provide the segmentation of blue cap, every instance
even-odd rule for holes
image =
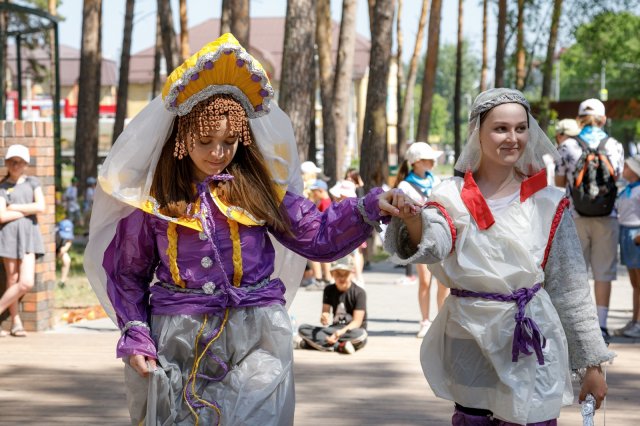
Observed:
[[[320,179],[318,179],[312,183],[309,188],[310,190],[321,189],[326,191],[328,190],[328,186],[326,182]]]
[[[68,219],[64,219],[58,223],[58,233],[62,239],[74,240],[74,226],[72,221]]]

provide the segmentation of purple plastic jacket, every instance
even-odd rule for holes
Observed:
[[[277,303],[284,304],[285,286],[279,279],[268,280],[274,269],[275,252],[267,233],[271,233],[286,247],[308,259],[327,262],[343,257],[358,247],[371,234],[372,226],[366,223],[358,210],[355,198],[332,204],[330,208],[321,213],[313,203],[303,197],[287,192],[281,205],[290,218],[292,235],[283,235],[265,226],[246,226],[238,223],[242,263],[242,279],[239,287],[230,287],[224,282],[233,282],[234,270],[232,256],[232,242],[227,218],[214,205],[212,216],[215,232],[214,237],[222,264],[216,263],[212,244],[205,234],[184,226],[177,226],[178,237],[177,262],[180,278],[184,281],[186,291],[175,286],[169,265],[167,228],[169,222],[139,209],[119,222],[115,236],[105,252],[103,264],[107,277],[107,292],[115,310],[120,328],[134,321],[149,323],[150,314],[167,315],[215,313],[230,307],[266,306]],[[117,357],[137,354],[156,357],[156,349],[147,326],[134,325],[124,332],[117,345]],[[377,198],[383,189],[374,187],[364,198],[364,208],[368,221],[383,222],[388,218],[380,215]],[[154,274],[159,282],[150,287]]]

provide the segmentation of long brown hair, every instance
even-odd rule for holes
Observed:
[[[396,188],[398,187],[400,183],[406,179],[410,172],[408,162],[407,160],[403,160],[397,172],[395,182],[393,187]]]
[[[251,135],[252,142],[246,145],[239,142],[235,156],[224,172],[232,175],[235,179],[217,184],[218,193],[223,202],[233,206],[241,207],[258,220],[263,220],[276,231],[290,233],[290,224],[288,216],[280,208],[277,190],[262,154],[253,140],[253,135]],[[164,145],[158,162],[150,190],[151,194],[158,202],[161,213],[173,217],[181,217],[186,215],[188,205],[197,200],[195,165],[188,155],[181,159],[174,156],[176,141],[178,134],[178,120],[176,120],[171,134]]]

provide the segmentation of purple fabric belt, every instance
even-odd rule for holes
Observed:
[[[512,361],[517,362],[521,353],[527,356],[535,352],[537,359],[538,365],[544,365],[544,358],[542,350],[546,345],[546,339],[542,334],[534,320],[525,316],[525,309],[526,305],[533,297],[542,286],[539,282],[530,288],[521,288],[510,294],[476,292],[459,289],[451,289],[451,294],[460,297],[471,297],[504,302],[516,302],[518,310],[515,316],[516,325],[514,331],[512,350]]]

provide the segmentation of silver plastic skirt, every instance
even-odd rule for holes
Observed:
[[[282,305],[231,309],[218,315],[206,315],[153,316],[151,324],[152,336],[158,349],[158,368],[147,378],[142,378],[125,362],[125,381],[132,424],[159,425],[293,425],[295,398],[292,364],[292,333],[288,314]]]

